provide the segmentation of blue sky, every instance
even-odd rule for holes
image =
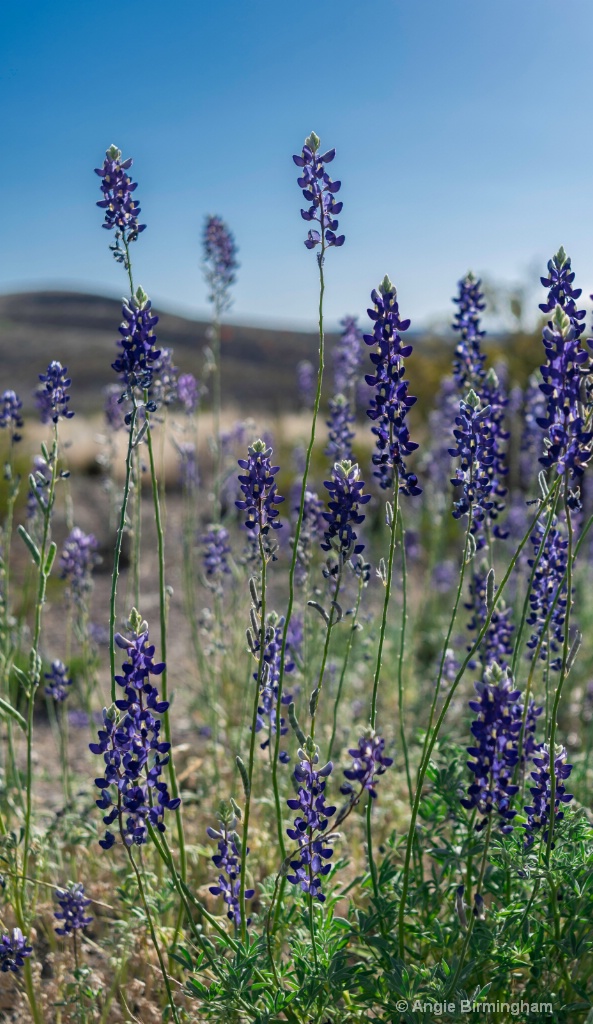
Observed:
[[[316,259],[305,248],[300,194],[291,157],[312,128],[338,152],[332,170],[342,181],[344,248],[327,254],[327,308],[330,323],[346,312],[364,312],[369,291],[387,272],[397,284],[402,311],[418,326],[447,314],[457,279],[470,267],[502,281],[519,279],[564,243],[585,293],[593,291],[593,135],[591,131],[593,6],[590,0],[350,0],[320,0],[308,5],[276,0],[169,0],[128,0],[123,6],[89,0],[5,0],[0,15],[0,117],[4,150],[0,290],[65,286],[117,295],[125,291],[123,271],[111,260],[97,207],[99,179],[92,173],[111,141],[132,157],[146,229],[134,249],[135,277],[160,306],[200,314],[206,310],[206,290],[200,271],[200,232],[205,213],[220,213],[235,230],[241,261],[233,319],[307,326],[315,321]]]

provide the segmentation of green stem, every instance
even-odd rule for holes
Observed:
[[[358,616],[364,584],[362,573],[359,577],[359,582],[356,603],[353,615],[352,625],[350,629],[336,697],[334,704],[332,732],[327,757],[327,761],[331,761],[337,726],[337,721],[338,711],[341,699],[344,681],[353,645],[354,638],[358,625]]]
[[[402,516],[400,510],[399,521],[399,535],[402,563],[402,618],[400,644],[398,663],[398,708],[400,731],[400,740],[404,758],[410,806],[412,802],[412,787],[409,763],[409,757],[404,724],[404,703],[403,666],[405,649],[407,618],[407,572],[405,546],[405,535]]]
[[[246,860],[247,855],[253,773],[254,766],[257,719],[261,685],[264,671],[266,644],[267,572],[267,562],[260,529],[258,536],[261,565],[261,606],[259,610],[261,627],[260,636],[260,646],[257,677],[255,687],[251,723],[251,730],[248,769],[248,789],[245,795],[245,805],[243,833],[241,847],[240,886],[240,902],[241,932],[242,942],[245,943],[247,935],[245,897]],[[281,732],[278,727],[277,733]]]
[[[472,911],[460,957],[458,963],[455,974],[451,983],[450,991],[453,995],[454,993],[462,971],[474,926],[476,916],[473,912],[475,905]],[[481,894],[481,890],[486,866],[488,849],[490,843],[492,823],[492,811],[488,820],[488,824],[478,881],[476,890],[476,894]],[[468,888],[468,895],[471,900],[471,894]]]
[[[216,307],[213,323],[213,352],[214,358],[213,391],[214,431],[214,447],[213,522],[220,524],[222,513],[220,492],[221,488],[222,464],[221,433],[220,429],[221,417],[221,333],[220,310]]]
[[[115,676],[116,672],[115,659],[115,635],[117,586],[119,575],[119,569],[123,536],[126,523],[126,516],[132,470],[132,463],[134,447],[133,442],[137,411],[135,399],[132,398],[133,406],[129,428],[124,488],[114,554],[110,598],[110,656],[111,700],[113,704],[116,699],[116,687]]]
[[[316,688],[313,693],[311,700],[312,708],[312,714],[310,735],[313,740],[315,735],[316,718],[320,695],[323,685],[323,681],[329,650],[332,630],[334,625],[335,607],[338,600],[343,572],[343,558],[340,553],[338,570],[330,612],[329,618],[327,622],[325,640],[319,674]]]

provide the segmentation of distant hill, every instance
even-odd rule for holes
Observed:
[[[58,359],[67,366],[78,394],[83,394],[89,412],[102,406],[101,387],[117,379],[111,369],[121,317],[121,302],[101,296],[71,292],[41,291],[0,296],[0,391],[11,386],[22,398],[27,409],[32,407],[31,393],[37,382],[37,374],[43,371],[51,359]],[[295,384],[296,366],[303,359],[317,360],[318,337],[312,333],[223,324],[222,333],[222,360],[223,394],[226,401],[246,410],[253,410],[259,404],[272,412],[298,408]],[[204,363],[204,351],[208,344],[208,323],[156,310],[160,319],[157,331],[159,344],[173,349],[175,362],[181,371],[201,376]],[[327,336],[329,347],[336,338]]]

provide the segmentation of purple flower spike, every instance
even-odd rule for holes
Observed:
[[[526,829],[525,848],[529,849],[535,841],[536,834],[542,833],[543,842],[547,844],[549,832],[551,812],[551,763],[549,746],[545,745],[542,751],[532,760],[537,769],[530,774],[536,785],[530,787],[533,803],[525,808],[529,820],[522,826]],[[554,810],[554,823],[560,822],[564,817],[564,812],[559,809],[561,804],[566,804],[573,800],[573,795],[566,792],[564,781],[571,775],[572,765],[566,763],[567,752],[563,746],[556,746],[553,768],[556,779]],[[552,850],[555,844],[551,843]]]
[[[218,884],[209,887],[209,891],[216,896],[221,895],[228,908],[227,917],[237,926],[241,924],[240,901],[240,855],[239,838],[236,831],[238,809],[236,805],[230,806],[224,801],[220,805],[218,815],[221,827],[218,831],[208,826],[207,833],[210,838],[217,841],[218,847],[218,854],[213,855],[212,860],[219,872]],[[254,889],[245,889],[245,899],[252,899],[254,895]],[[247,919],[247,925],[251,924],[251,919]],[[246,854],[250,853],[248,848]]]
[[[513,772],[518,760],[518,746],[521,729],[521,706],[517,702],[521,692],[515,687],[509,670],[504,671],[494,663],[485,671],[483,681],[474,684],[479,699],[469,701],[469,706],[478,715],[471,727],[476,745],[466,748],[473,759],[467,764],[475,778],[469,787],[467,799],[462,799],[461,804],[467,809],[475,808],[481,817],[476,826],[477,831],[483,830],[493,809],[499,814],[501,831],[506,834],[513,830],[512,820],[517,812],[511,809],[512,798],[520,788],[512,783]]]
[[[554,519],[545,541],[545,546],[534,574],[532,589],[529,597],[530,611],[527,623],[535,629],[527,645],[535,654],[551,605],[556,600],[555,607],[550,619],[548,633],[541,644],[540,653],[541,660],[550,662],[550,669],[560,672],[562,661],[561,653],[564,641],[564,629],[568,599],[566,579],[564,580],[568,557],[568,540],[560,520]],[[545,531],[545,526],[540,520],[536,526],[536,531],[530,538],[533,548],[534,557],[527,562],[531,569],[539,552]]]
[[[46,696],[52,698],[57,704],[65,701],[69,694],[72,682],[68,675],[68,669],[61,660],[55,659],[51,665],[51,669],[49,673],[45,673],[44,677],[47,681],[44,690]]]
[[[336,202],[335,197],[341,187],[341,181],[333,181],[325,169],[325,165],[334,160],[335,150],[331,150],[320,156],[318,152],[320,141],[313,131],[305,141],[301,155],[293,155],[294,163],[303,170],[297,181],[306,201],[311,204],[307,210],[301,210],[301,215],[306,222],[318,222],[320,230],[310,229],[304,244],[309,250],[321,245],[323,249],[344,245],[345,235],[336,235],[338,228],[337,217],[343,206],[343,202]]]
[[[138,216],[141,211],[138,201],[133,198],[133,194],[137,187],[137,183],[133,182],[127,173],[133,162],[131,158],[122,161],[122,152],[113,144],[106,152],[106,157],[102,168],[96,168],[95,172],[101,179],[101,190],[104,198],[96,204],[105,211],[105,221],[102,226],[109,231],[115,229],[121,233],[126,244],[137,239],[138,234],[146,229],[146,225],[138,223]]]
[[[91,574],[99,560],[97,553],[98,543],[93,534],[85,534],[79,527],[74,527],[66,539],[60,559],[61,578],[67,580],[70,593],[75,603],[80,604],[92,588]]]
[[[331,761],[319,769],[319,749],[309,737],[298,753],[300,760],[294,770],[294,778],[298,788],[297,799],[287,799],[288,808],[299,812],[295,818],[293,827],[287,829],[287,835],[298,844],[298,859],[289,862],[294,874],[287,874],[287,879],[291,884],[299,885],[303,892],[308,893],[320,902],[325,902],[325,897],[321,888],[321,879],[329,873],[331,866],[327,861],[333,856],[333,850],[323,837],[329,822],[336,810],[334,806],[326,806],[324,793],[326,782],[333,768]]]
[[[6,390],[0,396],[0,429],[4,428],[8,428],[10,436],[10,442],[15,443],[21,440],[22,436],[19,431],[23,428],[23,420],[20,414],[22,407],[22,402],[13,390]]]
[[[329,429],[328,442],[324,453],[331,458],[334,463],[352,459],[352,442],[355,435],[352,426],[354,419],[349,403],[343,394],[339,394],[329,401],[330,415],[327,424]]]
[[[409,328],[410,320],[400,320],[396,289],[386,274],[378,290],[373,290],[371,298],[375,308],[367,310],[369,317],[374,324],[373,335],[364,335],[364,343],[375,348],[370,357],[375,369],[375,373],[365,375],[366,382],[375,390],[367,414],[374,424],[372,431],[376,438],[377,451],[373,455],[373,463],[377,468],[374,474],[379,480],[382,489],[392,488],[396,469],[398,473],[400,491],[405,495],[412,496],[421,494],[416,475],[407,471],[406,458],[419,446],[411,441],[406,419],[409,409],[416,403],[416,398],[408,394],[408,381],[404,379],[405,369],[403,360],[412,353],[412,345],[402,345],[401,334]]]
[[[357,747],[348,751],[353,760],[351,767],[344,770],[344,775],[347,781],[341,785],[340,792],[347,795],[354,794],[353,782],[357,783],[362,791],[368,791],[371,799],[377,798],[376,785],[377,777],[385,773],[386,769],[393,764],[393,759],[384,755],[385,741],[372,730],[368,730],[360,739]]]
[[[92,901],[85,897],[83,884],[78,883],[71,883],[67,889],[57,889],[56,896],[60,909],[53,914],[57,920],[63,923],[55,929],[57,934],[63,936],[69,935],[84,928],[93,921],[93,917],[85,914],[85,909]]]
[[[360,478],[359,466],[348,461],[334,464],[331,480],[324,482],[329,494],[328,511],[322,514],[327,524],[321,549],[325,551],[336,551],[341,559],[346,560],[364,551],[364,544],[357,543],[358,537],[353,527],[362,523],[366,517],[358,509],[369,501],[371,496],[362,494],[364,483]]]
[[[127,386],[149,389],[152,383],[155,367],[161,355],[161,351],[155,347],[157,340],[154,329],[158,321],[158,316],[154,315],[151,309],[151,303],[144,291],[139,287],[131,300],[125,299],[122,308],[123,321],[119,329],[121,337],[117,343],[121,351],[111,366]]]
[[[334,351],[334,387],[336,394],[343,394],[351,396],[358,378],[362,360],[363,346],[363,334],[358,325],[358,317],[347,316],[341,321],[342,333]]]
[[[464,392],[469,388],[480,389],[480,384],[485,378],[484,362],[486,357],[481,350],[481,340],[485,333],[480,327],[480,314],[485,308],[484,296],[481,290],[481,281],[476,279],[470,271],[459,283],[459,295],[452,300],[459,306],[453,325],[453,330],[460,332],[460,338],[455,351],[453,374],[459,389]]]
[[[456,476],[451,481],[455,488],[461,488],[461,495],[454,505],[453,516],[457,519],[472,512],[473,524],[480,524],[492,507],[491,493],[492,489],[492,478],[489,471],[494,461],[492,437],[489,420],[489,407],[482,408],[475,392],[471,389],[466,401],[460,401],[460,412],[455,421],[457,426],[453,433],[458,447],[449,449],[449,455],[460,458],[460,464],[456,471]]]
[[[30,957],[33,947],[27,945],[20,928],[14,928],[11,934],[2,934],[0,937],[0,970],[4,973],[10,972],[17,973],[24,965],[24,959]]]
[[[147,822],[164,833],[164,812],[176,810],[180,803],[179,798],[171,799],[166,783],[158,780],[169,759],[170,744],[160,740],[161,721],[156,717],[167,711],[169,703],[160,699],[157,689],[150,682],[150,675],[160,675],[166,666],[162,663],[155,663],[153,659],[155,648],[149,644],[148,628],[134,609],[131,619],[132,636],[129,640],[120,634],[114,637],[118,646],[127,651],[129,660],[123,664],[122,674],[115,677],[116,683],[124,689],[124,695],[109,710],[103,710],[103,729],[98,732],[98,743],[90,744],[91,753],[104,756],[105,772],[94,782],[102,794],[96,805],[106,813],[103,819],[105,826],[117,822],[125,845],[141,845],[147,841]],[[99,845],[108,850],[115,842],[115,836],[108,830]]]
[[[230,573],[227,557],[231,552],[229,531],[221,524],[211,524],[200,538],[203,565],[207,583],[215,592],[222,593],[225,575]]]
[[[219,316],[230,304],[230,289],[236,278],[236,272],[239,266],[237,259],[237,248],[233,235],[223,220],[217,216],[207,216],[203,234],[203,246],[205,274],[210,290],[209,298]]]
[[[235,502],[237,507],[246,513],[245,526],[256,536],[260,533],[267,534],[270,528],[275,529],[281,528],[282,524],[275,521],[280,513],[274,506],[284,502],[284,498],[277,495],[274,478],[280,467],[269,464],[273,449],[261,440],[257,440],[248,449],[248,458],[238,460],[238,465],[246,472],[237,476],[245,499]]]
[[[180,375],[177,384],[177,397],[187,414],[191,414],[197,410],[200,399],[200,388],[197,379],[190,373]]]
[[[51,420],[56,424],[61,417],[69,420],[75,414],[67,408],[71,397],[66,393],[71,384],[71,379],[67,377],[67,369],[58,361],[54,360],[49,365],[46,373],[39,375],[40,384],[35,392],[36,403],[39,410],[42,423],[46,423]]]

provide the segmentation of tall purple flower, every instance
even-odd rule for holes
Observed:
[[[118,341],[120,352],[111,366],[117,372],[127,387],[138,386],[143,389],[150,388],[156,364],[161,355],[161,351],[155,347],[157,340],[154,330],[159,318],[152,312],[150,299],[142,289],[138,288],[134,297],[123,301],[122,312],[123,320],[119,330],[121,337]]]
[[[362,791],[368,791],[371,799],[375,799],[377,795],[376,789],[377,777],[385,773],[386,769],[393,764],[393,759],[385,756],[385,740],[370,729],[359,739],[357,747],[349,749],[348,753],[353,760],[351,766],[343,771],[347,781],[341,785],[340,792],[349,795],[354,793],[353,782],[357,782]]]
[[[170,405],[177,397],[178,382],[177,378],[178,369],[173,362],[173,350],[163,346],[158,357],[152,364],[152,379],[149,394],[150,399],[160,407]]]
[[[187,373],[179,376],[177,384],[177,397],[179,401],[183,406],[186,413],[190,414],[196,411],[198,407],[200,399],[200,385],[192,373]]]
[[[536,481],[538,470],[538,460],[543,447],[543,430],[539,423],[545,418],[546,402],[540,388],[540,382],[534,373],[529,379],[524,395],[523,410],[523,427],[521,435],[519,463],[520,477],[527,488]]]
[[[454,505],[453,516],[459,518],[471,512],[474,527],[480,524],[492,506],[491,494],[492,480],[489,471],[494,459],[492,452],[493,443],[489,420],[489,407],[482,408],[475,392],[471,389],[465,401],[461,399],[459,416],[455,419],[456,427],[453,431],[457,446],[448,450],[451,456],[460,460],[455,476],[451,481],[455,489],[461,489],[461,493]]]
[[[308,236],[304,244],[310,250],[322,244],[322,249],[342,246],[345,240],[345,235],[336,235],[338,228],[337,218],[344,204],[335,200],[335,195],[340,191],[341,182],[332,180],[324,167],[335,158],[335,148],[321,155],[318,152],[321,139],[313,132],[305,141],[301,155],[293,155],[294,163],[303,171],[297,182],[303,193],[304,198],[310,205],[307,210],[301,210],[302,218],[308,222],[316,222],[321,230],[313,228],[308,231]]]
[[[545,844],[548,840],[551,814],[551,761],[549,748],[546,744],[533,760],[536,770],[530,773],[535,785],[531,787],[532,804],[524,808],[529,818],[523,826],[526,831],[524,848],[529,849],[533,844],[538,833],[542,833],[542,839]],[[557,746],[554,753],[553,769],[556,779],[554,809],[554,823],[560,822],[564,817],[564,811],[560,810],[560,805],[569,803],[573,798],[573,794],[566,793],[565,780],[571,775],[572,765],[566,763],[567,752],[563,746]],[[555,844],[551,843],[552,850]]]
[[[51,420],[56,424],[61,417],[68,419],[74,417],[74,412],[68,409],[70,398],[68,391],[72,381],[67,375],[67,369],[58,361],[54,360],[49,365],[46,373],[39,375],[40,384],[35,391],[35,398],[42,422],[46,423]]]
[[[230,304],[230,289],[236,278],[236,272],[239,265],[237,259],[237,248],[233,235],[224,221],[218,216],[211,215],[206,218],[203,234],[203,256],[206,280],[210,288],[209,300],[214,304],[216,315],[219,316]]]
[[[51,698],[57,703],[62,703],[68,697],[72,683],[68,673],[68,669],[61,660],[57,659],[51,663],[51,667],[49,672],[44,674],[46,682],[44,690],[46,696]]]
[[[217,815],[221,827],[217,830],[208,826],[207,831],[209,838],[217,841],[218,853],[212,856],[212,860],[219,873],[217,884],[209,887],[209,891],[216,896],[221,895],[228,908],[227,917],[237,926],[241,924],[240,901],[240,841],[236,831],[238,808],[231,806],[222,801]],[[251,899],[254,895],[254,889],[245,889],[245,899]]]
[[[96,205],[105,210],[105,220],[102,226],[108,230],[117,230],[126,244],[137,239],[138,234],[146,229],[146,225],[138,223],[138,217],[141,211],[138,201],[132,196],[138,186],[127,173],[133,162],[131,158],[122,161],[122,152],[113,144],[106,152],[106,157],[102,167],[94,170],[101,179],[101,190],[103,197]]]
[[[354,397],[354,391],[361,367],[363,350],[363,333],[358,324],[358,317],[346,316],[341,321],[342,332],[333,352],[334,362],[334,393]]]
[[[67,889],[56,889],[56,898],[60,909],[54,912],[54,916],[61,924],[55,930],[58,935],[66,936],[83,929],[92,922],[93,918],[86,913],[86,908],[92,901],[85,896],[83,884],[79,883],[71,883]]]
[[[8,428],[11,444],[20,441],[22,436],[20,432],[23,426],[23,420],[21,414],[22,402],[13,390],[5,390],[0,396],[0,429]]]
[[[309,737],[302,748],[298,750],[299,761],[294,770],[294,779],[298,789],[297,798],[287,799],[289,809],[299,812],[295,818],[293,827],[287,829],[288,837],[298,843],[298,857],[290,862],[293,874],[287,874],[287,880],[292,884],[299,885],[302,891],[309,894],[320,902],[325,902],[325,897],[321,888],[322,880],[330,871],[331,865],[327,863],[334,853],[324,837],[330,819],[337,809],[333,806],[327,806],[324,793],[327,779],[333,768],[332,761],[318,769],[319,749]]]
[[[540,648],[540,659],[549,660],[551,669],[559,672],[562,662],[561,653],[564,641],[564,629],[567,605],[567,585],[564,575],[566,571],[568,554],[568,539],[563,531],[561,521],[555,518],[545,539],[545,545],[534,574],[531,592],[529,596],[530,611],[527,622],[534,630],[527,645],[534,653],[537,648],[552,604],[556,600],[547,631]],[[542,543],[545,531],[545,524],[540,520],[536,526],[536,531],[530,538],[533,548],[533,558],[528,560],[528,566],[532,569]],[[552,656],[549,658],[548,645]]]
[[[297,554],[297,560],[296,564],[297,572],[296,578],[299,585],[303,585],[307,578],[310,568],[315,546],[323,536],[325,528],[325,522],[324,515],[325,507],[322,501],[315,492],[307,488],[305,492],[303,510],[303,514]],[[300,492],[294,510],[297,515],[300,508]]]
[[[61,578],[67,580],[70,593],[76,604],[82,602],[92,588],[91,574],[99,560],[97,555],[98,543],[93,534],[85,534],[79,527],[74,527],[66,539],[60,559]]]
[[[270,735],[274,735],[279,728],[281,737],[287,734],[288,729],[284,717],[278,712],[278,697],[284,618],[280,618],[273,611],[268,617],[266,624],[264,659],[264,667],[260,682],[260,698],[256,723],[256,733],[266,728],[267,737],[260,745],[262,749],[266,749],[270,741]],[[292,641],[286,637],[284,672],[288,675],[294,672],[295,666],[292,656]],[[258,658],[261,646],[261,629],[254,631],[251,647],[253,656]],[[280,702],[283,706],[287,706],[293,701],[293,694],[285,691]],[[278,758],[284,763],[288,762],[289,754],[281,751]],[[259,674],[256,670],[253,674],[254,680],[258,680]]]
[[[370,294],[375,308],[367,310],[369,317],[374,323],[373,335],[364,335],[365,344],[376,348],[369,357],[375,368],[375,373],[366,375],[365,380],[375,391],[367,414],[374,424],[372,431],[376,438],[377,452],[373,454],[373,463],[377,468],[374,474],[378,479],[383,490],[391,488],[397,471],[400,491],[405,495],[414,496],[421,493],[415,474],[408,471],[406,461],[409,455],[419,446],[411,441],[406,421],[408,411],[416,403],[416,398],[408,394],[408,381],[404,379],[405,369],[403,360],[412,352],[412,345],[403,345],[401,335],[410,327],[410,320],[400,320],[396,289],[386,275],[379,288]]]
[[[500,599],[493,612],[489,625],[478,652],[482,667],[487,668],[496,663],[502,668],[506,668],[512,656],[514,626],[512,620],[513,608]],[[469,631],[478,634],[486,621],[488,615],[487,594],[488,565],[481,564],[472,574],[469,588],[471,600],[464,606],[472,613],[468,626]],[[470,668],[476,668],[476,660],[469,662]],[[468,645],[468,649],[474,645]]]
[[[128,403],[122,399],[122,388],[117,384],[110,384],[103,389],[104,397],[104,413],[107,426],[114,431],[118,431],[123,429],[125,425],[125,417],[128,410]]]
[[[254,442],[248,449],[248,458],[238,460],[239,465],[245,472],[238,477],[244,499],[235,502],[237,507],[246,513],[245,526],[256,536],[260,533],[267,534],[270,528],[278,529],[283,525],[276,521],[279,513],[275,506],[283,502],[284,498],[277,495],[274,478],[280,467],[271,465],[270,460],[272,449],[261,439]]]
[[[129,660],[123,664],[123,674],[114,677],[125,693],[112,708],[103,710],[103,729],[98,732],[98,743],[89,744],[93,753],[102,755],[105,763],[105,773],[94,782],[102,794],[96,805],[106,813],[103,820],[107,826],[117,822],[125,845],[141,845],[147,841],[147,822],[164,833],[164,811],[178,808],[181,800],[170,798],[166,783],[158,780],[169,759],[170,744],[160,740],[161,722],[158,717],[168,710],[169,703],[161,700],[149,677],[161,674],[165,667],[163,663],[155,663],[153,659],[155,648],[149,644],[148,628],[136,611],[133,621],[134,629],[131,640],[116,633],[116,644],[127,652]],[[108,850],[115,842],[115,836],[108,830],[99,845]]]
[[[453,325],[453,330],[459,332],[460,336],[455,352],[453,375],[459,389],[465,392],[469,388],[479,389],[480,383],[485,377],[484,363],[485,357],[481,350],[481,340],[485,333],[480,326],[480,314],[485,308],[484,296],[481,290],[481,281],[470,272],[458,283],[459,293],[453,300],[458,306]]]
[[[14,928],[11,934],[0,934],[0,970],[4,973],[10,972],[17,973],[24,965],[25,958],[30,957],[33,947],[27,945],[20,928]]]
[[[326,423],[329,429],[328,443],[325,449],[325,455],[329,456],[333,462],[341,462],[345,460],[352,460],[352,444],[355,434],[352,428],[354,420],[348,400],[342,394],[338,394],[329,401],[330,416]]]
[[[200,538],[200,543],[202,554],[202,561],[208,586],[217,592],[222,593],[224,577],[230,573],[227,557],[231,551],[229,531],[221,524],[210,524]]]
[[[335,551],[344,562],[364,549],[364,544],[357,543],[358,537],[354,527],[360,525],[366,517],[360,511],[360,507],[370,501],[370,495],[361,494],[365,484],[360,478],[359,465],[346,461],[334,464],[331,480],[324,482],[329,494],[328,511],[322,514],[327,524],[321,549],[325,551]]]
[[[483,680],[474,684],[479,699],[468,702],[469,706],[477,715],[471,727],[475,745],[466,748],[473,759],[467,763],[474,777],[466,799],[461,800],[461,805],[468,809],[476,809],[480,817],[476,825],[477,832],[484,828],[492,811],[497,812],[502,833],[510,833],[513,829],[512,820],[517,812],[511,809],[512,798],[520,788],[512,783],[513,772],[518,760],[518,745],[521,728],[520,706],[517,702],[521,692],[515,687],[509,670],[503,671],[494,663],[485,671]]]
[[[549,290],[546,302],[539,305],[540,310],[545,313],[554,314],[556,306],[560,305],[569,318],[577,336],[581,335],[585,329],[586,310],[578,310],[576,303],[582,293],[582,289],[576,289],[572,287],[575,276],[571,266],[571,260],[566,254],[562,246],[559,251],[547,264],[548,276],[540,278],[542,285]]]

